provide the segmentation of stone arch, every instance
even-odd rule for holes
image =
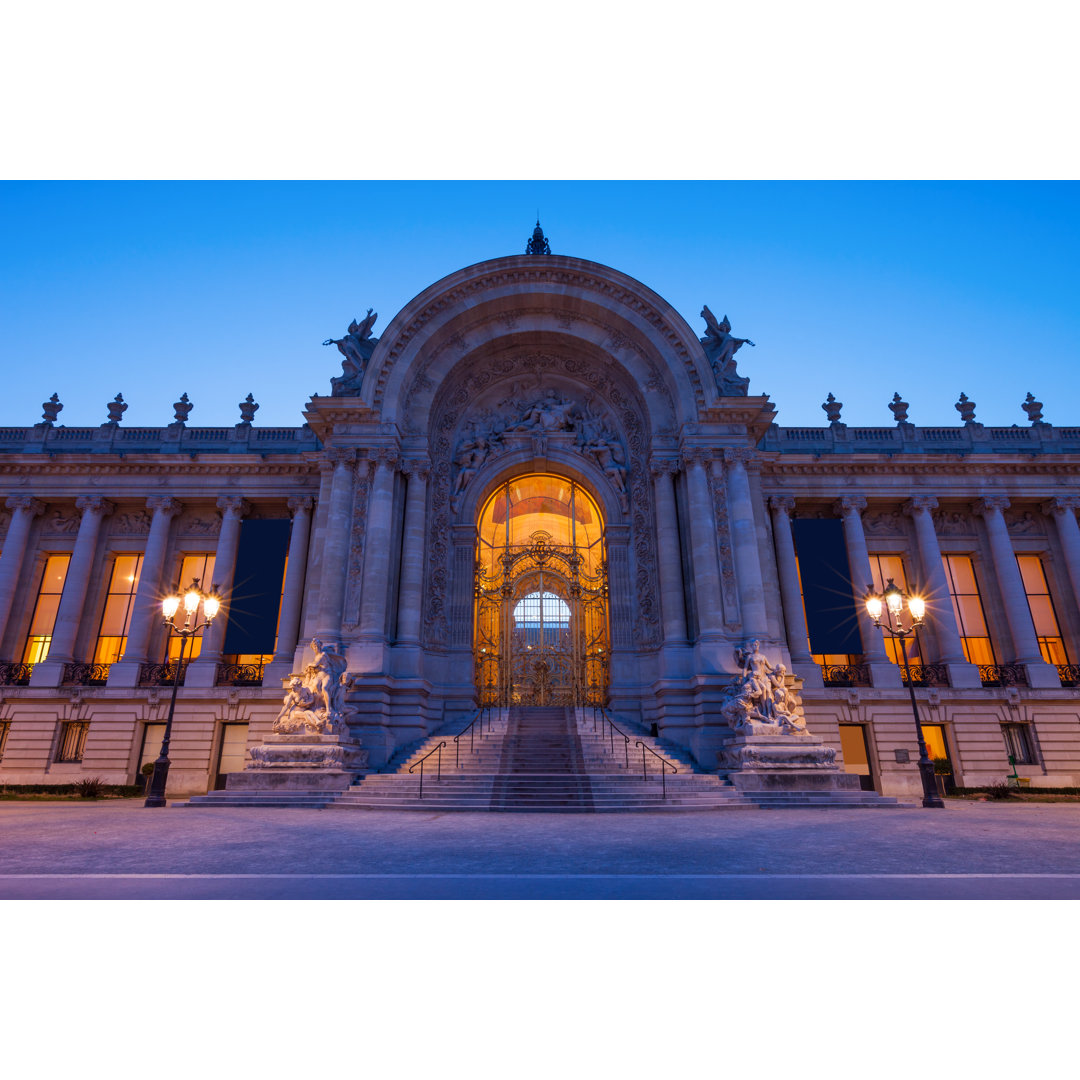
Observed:
[[[365,375],[361,396],[387,421],[407,432],[419,431],[446,376],[463,356],[500,338],[514,335],[560,337],[606,352],[623,367],[647,395],[648,429],[656,434],[671,434],[685,423],[697,421],[702,410],[717,404],[717,390],[711,367],[698,338],[677,311],[641,282],[599,264],[563,256],[514,256],[477,264],[452,274],[418,295],[394,318],[374,350]]]
[[[428,526],[428,586],[425,591],[424,641],[436,646],[448,643],[451,594],[456,595],[455,618],[461,618],[465,605],[462,582],[464,554],[451,560],[451,530],[471,526],[482,495],[497,480],[513,472],[556,469],[580,480],[604,508],[606,521],[616,526],[613,577],[635,601],[619,612],[618,643],[654,647],[660,634],[655,516],[648,464],[652,441],[645,398],[622,365],[598,352],[592,355],[551,341],[552,349],[528,348],[512,337],[494,342],[459,361],[441,384],[424,433],[432,465]],[[584,421],[573,429],[537,434],[503,422],[530,392],[552,392],[573,403],[579,417],[593,419],[608,442],[618,442],[625,464],[622,493],[612,478],[611,462],[587,450]],[[470,422],[503,432],[498,440],[483,437],[487,448],[472,477],[461,485],[462,439]]]

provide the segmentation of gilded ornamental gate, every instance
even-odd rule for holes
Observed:
[[[477,690],[481,703],[504,705],[571,705],[605,701],[608,683],[608,595],[602,519],[595,502],[574,482],[554,475],[534,474],[506,482],[487,501],[478,523],[474,665]]]

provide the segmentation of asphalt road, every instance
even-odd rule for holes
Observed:
[[[950,802],[945,810],[796,810],[648,815],[425,814],[331,810],[144,808],[138,800],[99,802],[0,802],[0,898],[533,899],[1019,899],[1080,898],[1080,806]]]

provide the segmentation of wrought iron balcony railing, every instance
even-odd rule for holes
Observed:
[[[263,682],[264,664],[219,664],[217,670],[215,678],[215,686],[261,686]]]
[[[849,687],[864,686],[869,687],[871,683],[869,667],[867,664],[837,665],[822,664],[821,668],[823,680],[826,687]]]
[[[140,671],[139,686],[163,686],[172,685],[177,676],[177,666],[179,662],[174,660],[163,664],[142,664]],[[183,686],[186,673],[190,661],[184,661],[179,670],[178,684]]]
[[[33,669],[33,664],[17,663],[0,663],[0,685],[13,686],[27,686]]]
[[[1027,686],[1027,677],[1022,665],[1012,664],[1010,665],[979,665],[980,679],[984,687]]]
[[[1080,686],[1080,665],[1067,665],[1056,665],[1057,670],[1061,683],[1063,687],[1075,687]]]
[[[947,687],[949,683],[947,666],[943,664],[913,664],[909,666],[910,678],[910,685],[917,687]],[[904,677],[903,669],[901,669],[901,675],[904,685],[909,685],[908,679]]]
[[[110,664],[90,663],[71,663],[64,666],[63,679],[63,685],[100,686],[106,686]]]

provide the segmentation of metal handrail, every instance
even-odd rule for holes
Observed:
[[[438,765],[437,781],[441,780],[441,750],[446,744],[445,740],[438,743],[432,750],[417,762],[410,766],[408,772],[411,774],[416,767],[420,766],[420,783],[419,798],[422,799],[424,770],[424,763],[429,757],[438,752],[437,767]]]
[[[643,776],[646,781],[648,779],[647,774],[645,754],[646,750],[661,761],[661,772],[663,792],[663,798],[666,799],[666,767],[672,768],[673,773],[677,773],[678,769],[650,747],[639,740],[635,744],[642,748]]]
[[[616,732],[624,738],[624,754],[625,760],[624,767],[628,769],[628,757],[630,738],[627,734],[617,727],[608,715],[606,709],[600,705],[600,713],[609,726],[609,730],[610,742],[612,754],[614,754],[614,733]]]
[[[480,722],[480,734],[483,738],[483,722],[484,707],[478,709],[477,714],[465,729],[454,736],[455,754],[455,768],[460,768],[459,758],[460,754],[460,745],[459,741],[468,732],[470,739],[470,752],[474,752],[473,730],[478,721]],[[489,732],[491,722],[489,716]]]

